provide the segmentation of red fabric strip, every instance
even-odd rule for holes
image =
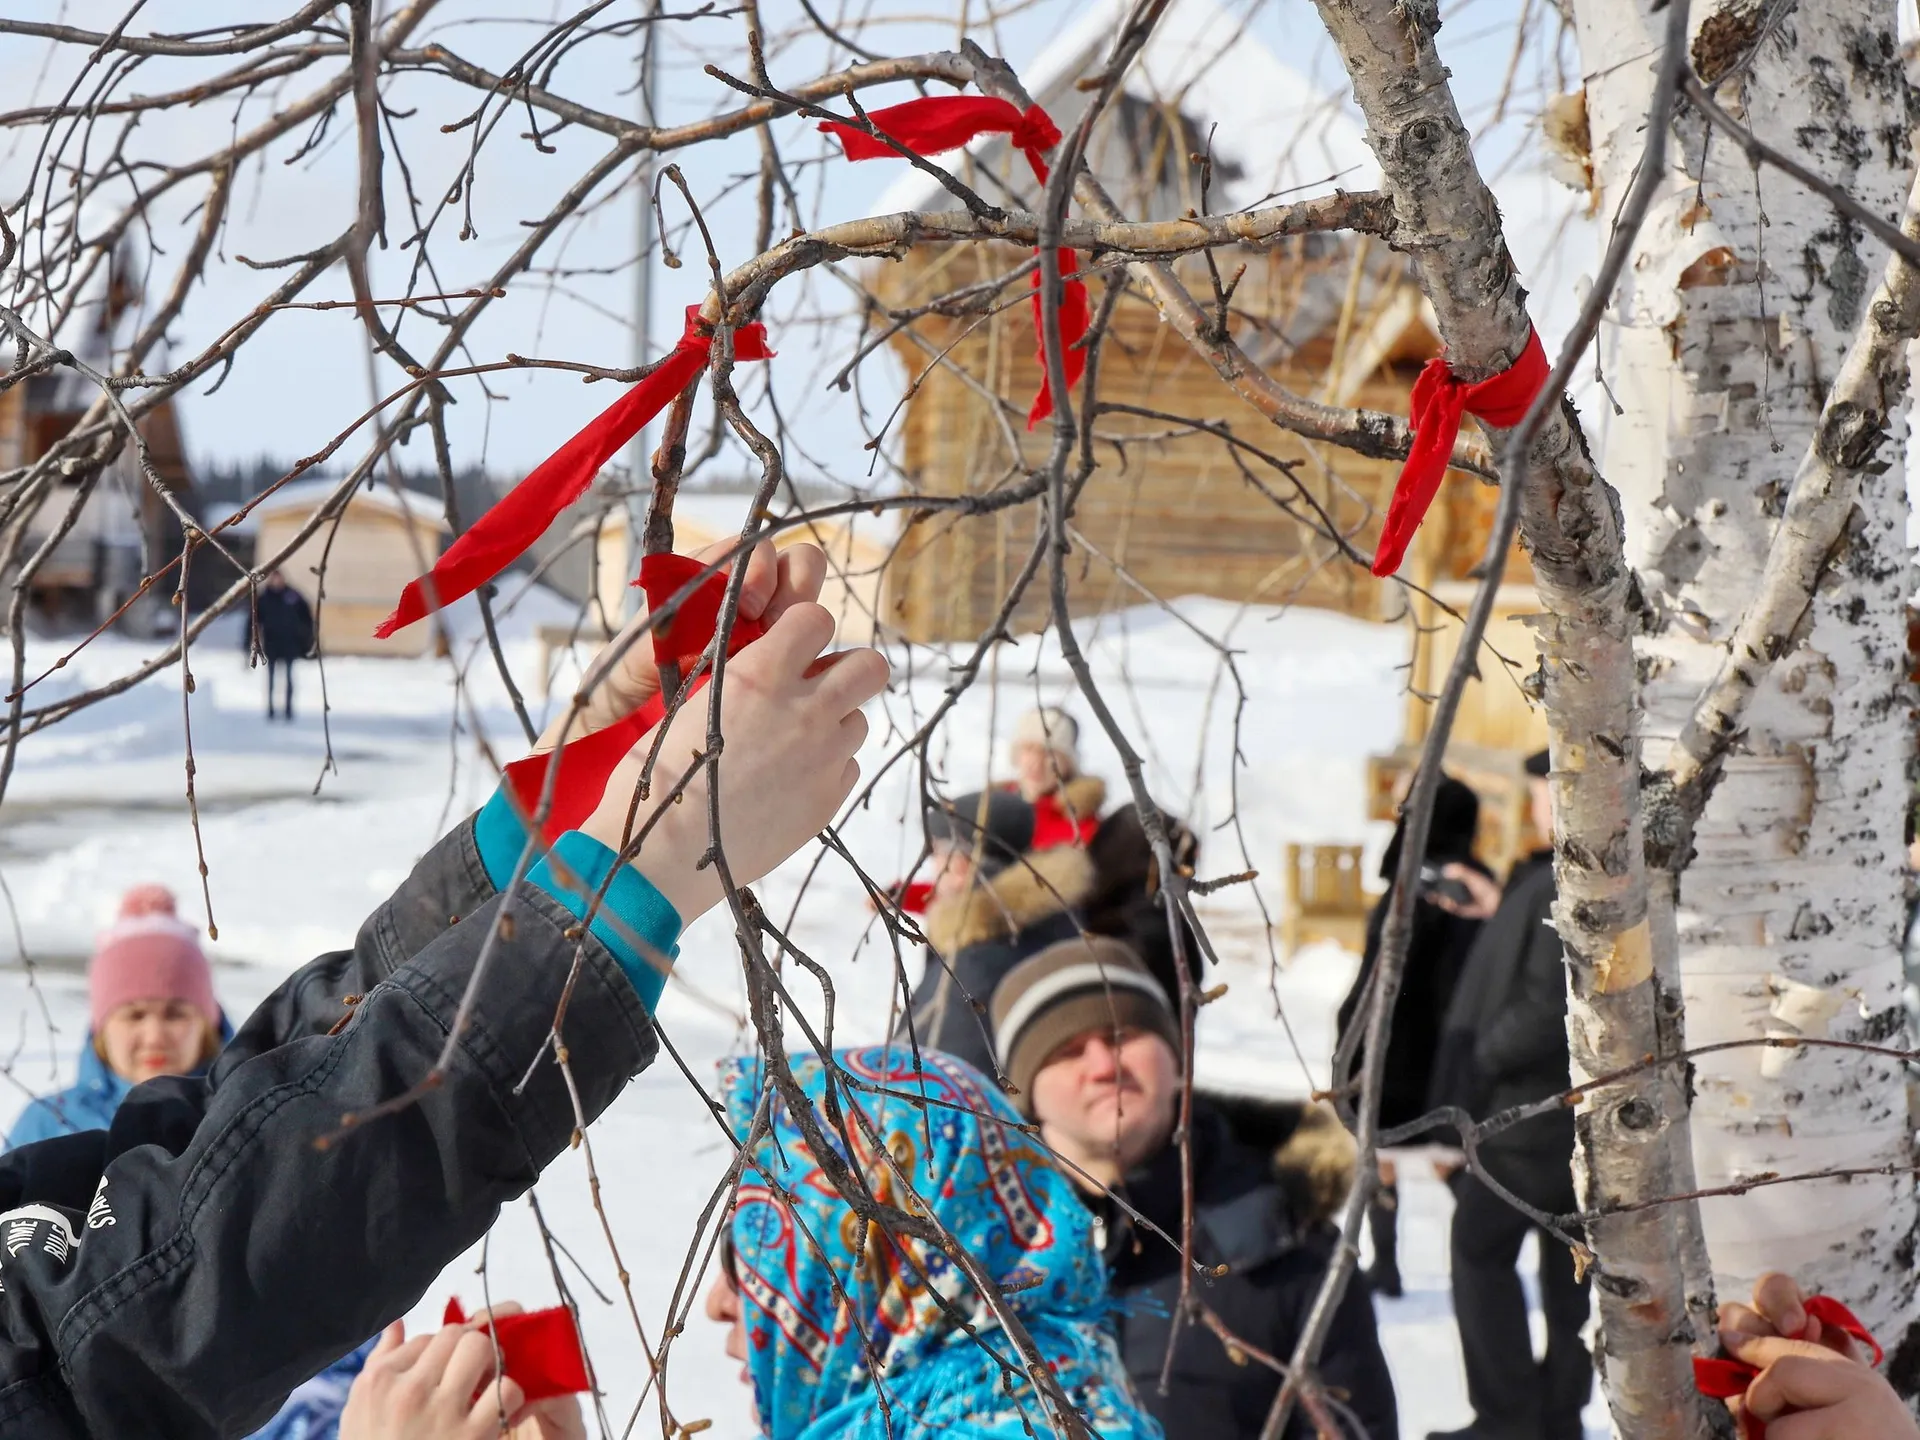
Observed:
[[[1743,1396],[1760,1373],[1758,1367],[1730,1358],[1696,1358],[1693,1362],[1696,1390],[1705,1397],[1724,1400]],[[1819,1295],[1806,1299],[1803,1307],[1809,1317],[1819,1321],[1824,1329],[1838,1329],[1871,1351],[1873,1365],[1878,1366],[1884,1358],[1884,1351],[1875,1338],[1844,1304],[1829,1296]],[[1752,1416],[1742,1412],[1743,1430],[1749,1440],[1764,1440],[1766,1426]]]
[[[591,1389],[577,1327],[571,1313],[564,1306],[503,1317],[481,1326],[482,1333],[491,1333],[498,1344],[503,1377],[518,1383],[528,1403]],[[448,1299],[442,1322],[449,1325],[467,1323],[464,1310],[457,1297]]]
[[[1060,322],[1066,383],[1069,389],[1078,384],[1085,370],[1087,354],[1079,344],[1090,327],[1090,303],[1085,283],[1076,278],[1068,278],[1064,283],[1060,313]],[[1042,274],[1037,267],[1034,273],[1032,301],[1037,357],[1042,373],[1040,388],[1030,408],[1027,427],[1030,431],[1054,411],[1045,352],[1043,299],[1041,294]],[[1077,263],[1074,251],[1064,248],[1058,251],[1059,266],[1063,276],[1073,276]]]
[[[712,336],[699,319],[699,307],[689,306],[684,333],[672,353],[660,365],[528,475],[459,537],[426,575],[408,583],[395,609],[373,633],[383,639],[430,613],[429,590],[437,606],[449,605],[498,575],[544,533],[561,511],[584,495],[600,468],[663,410],[709,363]],[[772,358],[763,324],[755,323],[734,331],[735,359],[758,362]]]
[[[1009,133],[1014,147],[1027,153],[1032,163],[1037,152],[1051,149],[1062,137],[1043,109],[1037,105],[1023,112],[1010,102],[992,97],[925,97],[867,112],[873,128],[922,158],[961,148],[983,133]],[[819,128],[839,140],[849,161],[898,157],[898,152],[858,127],[841,122],[823,122]]]
[[[896,888],[896,903],[903,912],[915,915],[924,914],[934,898],[934,884],[928,881],[912,881]]]
[[[1008,133],[1012,145],[1024,154],[1037,179],[1044,185],[1050,176],[1044,153],[1059,143],[1063,135],[1038,104],[1023,112],[1008,101],[986,97],[928,97],[869,112],[873,127],[922,158],[959,148],[985,133]],[[1085,283],[1076,277],[1065,281],[1060,312],[1066,379],[1069,388],[1078,383],[1085,370],[1086,356],[1080,345],[1090,326],[1090,305]],[[1046,370],[1040,271],[1036,268],[1033,279],[1033,315],[1042,382],[1027,416],[1029,431],[1054,412],[1055,404]],[[839,140],[849,161],[897,157],[897,152],[864,131],[843,122],[823,122],[819,128]],[[1059,266],[1063,276],[1074,276],[1078,266],[1073,250],[1058,250]]]
[[[1072,846],[1083,848],[1089,845],[1100,827],[1098,817],[1090,815],[1074,816],[1068,812],[1058,792],[1040,796],[1034,803],[1035,823],[1031,845],[1037,851]]]
[[[586,820],[598,805],[614,768],[665,717],[666,697],[657,693],[640,708],[614,724],[565,745],[559,752],[530,755],[505,766],[505,778],[525,814],[534,812],[545,789],[549,765],[557,759],[561,768],[542,834],[549,843]],[[715,637],[729,575],[724,569],[708,576],[681,604],[669,621],[652,631],[655,663],[675,663],[683,673],[690,670]],[[651,613],[658,613],[706,567],[702,562],[679,554],[643,556],[639,581]],[[728,646],[729,657],[765,633],[759,622],[737,615]],[[684,764],[675,763],[669,783],[678,776]],[[702,675],[691,693],[697,694],[707,680]]]
[[[1459,381],[1443,356],[1428,361],[1412,388],[1410,410],[1413,440],[1386,514],[1371,573],[1382,578],[1395,573],[1443,481],[1464,414],[1470,413],[1494,428],[1507,428],[1520,423],[1551,371],[1536,331],[1530,331],[1526,347],[1510,369],[1474,385]]]

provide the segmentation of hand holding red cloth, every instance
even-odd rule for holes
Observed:
[[[1042,186],[1050,176],[1044,153],[1060,143],[1062,133],[1038,104],[1023,111],[1006,100],[987,97],[927,97],[872,111],[867,115],[874,128],[920,158],[963,147],[981,134],[1008,133],[1012,146],[1023,153]],[[1090,305],[1084,281],[1068,278],[1063,291],[1060,318],[1067,386],[1077,385],[1085,370],[1086,354],[1079,344],[1090,327]],[[866,132],[844,122],[823,122],[819,128],[839,140],[850,161],[895,157],[899,153]],[[1036,268],[1033,280],[1034,325],[1043,379],[1028,416],[1029,430],[1053,412],[1054,404],[1046,369],[1040,271]],[[1057,253],[1061,274],[1072,277],[1078,267],[1073,250],[1062,248]]]
[[[551,752],[529,756],[505,766],[505,778],[524,813],[532,815],[545,789],[549,764],[561,765],[542,833],[549,842],[579,825],[596,809],[615,766],[664,718],[669,697],[658,692],[627,717]],[[729,574],[720,569],[704,579],[667,621],[653,628],[651,636],[656,664],[675,664],[683,675],[691,670],[715,637]],[[645,592],[650,613],[660,614],[676,594],[709,567],[696,559],[674,553],[644,556],[638,583]],[[727,652],[729,657],[765,633],[761,622],[736,615]],[[705,674],[694,683],[693,694],[706,684]]]
[[[534,470],[460,536],[426,575],[408,583],[396,608],[373,633],[382,639],[429,614],[428,587],[436,606],[444,607],[492,579],[520,556],[551,525],[560,512],[583,496],[601,467],[653,419],[709,364],[713,334],[700,318],[699,306],[688,306],[684,332],[675,349],[655,369]],[[755,323],[734,330],[735,359],[760,362],[773,357],[763,324]]]
[[[1387,511],[1372,567],[1375,577],[1394,575],[1442,482],[1466,412],[1499,429],[1519,424],[1551,372],[1537,332],[1531,330],[1524,351],[1508,370],[1473,385],[1457,379],[1443,356],[1428,361],[1412,388],[1410,410],[1413,441]]]
[[[491,1333],[499,1347],[501,1374],[520,1386],[526,1403],[587,1391],[591,1388],[577,1327],[571,1312],[562,1306],[533,1312],[499,1316],[481,1324],[482,1333]],[[450,1298],[442,1320],[447,1325],[466,1324],[465,1312],[457,1298]]]
[[[1710,1359],[1696,1358],[1693,1362],[1696,1390],[1705,1397],[1724,1400],[1743,1396],[1761,1372],[1757,1367],[1737,1360],[1721,1358]],[[1882,1347],[1845,1305],[1830,1296],[1816,1295],[1805,1298],[1801,1305],[1809,1318],[1820,1322],[1823,1328],[1840,1331],[1863,1345],[1871,1352],[1873,1365],[1878,1366],[1884,1358]],[[1765,1426],[1756,1418],[1742,1412],[1743,1428],[1749,1440],[1764,1440]]]

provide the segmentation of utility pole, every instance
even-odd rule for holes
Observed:
[[[633,298],[633,366],[649,363],[653,265],[652,253],[656,241],[652,195],[655,172],[654,154],[650,149],[637,157],[635,178],[637,195],[636,258]],[[627,582],[637,581],[641,556],[641,542],[651,490],[650,452],[645,428],[631,440],[628,459],[630,480],[627,502]],[[658,72],[656,38],[661,0],[640,0],[649,22],[642,26],[638,68],[639,122],[650,129],[655,124],[654,93]],[[636,614],[642,599],[641,591],[629,582],[623,593],[622,618]]]

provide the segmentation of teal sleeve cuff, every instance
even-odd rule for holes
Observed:
[[[512,808],[503,782],[475,818],[474,838],[482,864],[495,891],[505,889],[527,840],[526,830]]]
[[[677,943],[683,924],[672,904],[632,866],[618,863],[616,852],[584,832],[569,831],[561,836],[530,872],[528,878],[578,918],[586,913],[591,897],[616,870],[589,930],[610,952],[631,981],[644,1007],[652,1014],[664,988],[666,969],[678,956]],[[556,869],[568,871],[569,883],[563,884]],[[583,892],[571,888],[574,883],[583,884]],[[635,947],[636,938],[646,949]]]

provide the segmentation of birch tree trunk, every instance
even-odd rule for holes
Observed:
[[[1668,175],[1620,292],[1604,370],[1622,413],[1608,417],[1601,467],[1622,497],[1629,552],[1652,611],[1637,650],[1648,759],[1665,756],[1727,653],[1727,641],[1753,597],[1796,468],[1885,263],[1886,249],[1793,180],[1751,164],[1739,146],[1688,108],[1676,126]],[[1696,1046],[1769,1034],[1895,1042],[1904,1034],[1900,956],[1910,723],[1903,599],[1915,588],[1907,553],[1902,412],[1858,492],[1857,509],[1802,623],[1798,647],[1778,659],[1745,711],[1745,736],[1729,756],[1683,855],[1676,903],[1688,1042]],[[1708,1189],[1773,1174],[1884,1166],[1902,1173],[1786,1184],[1702,1202],[1706,1239],[1721,1297],[1742,1296],[1763,1269],[1784,1269],[1847,1300],[1893,1350],[1913,1311],[1915,1206],[1905,1082],[1898,1064],[1842,1051],[1747,1048],[1702,1058],[1694,1074],[1693,1144],[1698,1183]],[[1911,169],[1907,106],[1891,8],[1850,0],[1793,4],[1702,6],[1692,18],[1694,68],[1738,121],[1892,221],[1899,219]],[[1647,0],[1575,0],[1601,213],[1618,202],[1638,157],[1663,13]]]
[[[1683,1260],[1691,1250],[1689,1205],[1642,1205],[1682,1190],[1673,1159],[1686,1146],[1687,1102],[1677,1067],[1635,1068],[1677,1041],[1680,1026],[1657,963],[1665,948],[1651,930],[1643,840],[1632,632],[1634,603],[1615,496],[1594,466],[1570,405],[1548,415],[1517,484],[1521,534],[1530,552],[1544,611],[1536,629],[1552,759],[1557,897],[1554,922],[1567,951],[1570,1053],[1576,1082],[1632,1069],[1625,1079],[1582,1087],[1574,1180],[1585,1207],[1603,1212],[1588,1229],[1600,1315],[1602,1376],[1616,1432],[1640,1440],[1681,1440],[1709,1432],[1717,1415],[1694,1392],[1690,1364],[1697,1326],[1688,1309]],[[1395,243],[1411,256],[1457,375],[1474,382],[1511,367],[1531,329],[1523,288],[1504,242],[1497,206],[1480,173],[1434,42],[1438,8],[1392,0],[1316,0],[1317,9],[1344,61],[1396,214]],[[1635,54],[1641,68],[1665,52],[1657,38]]]

